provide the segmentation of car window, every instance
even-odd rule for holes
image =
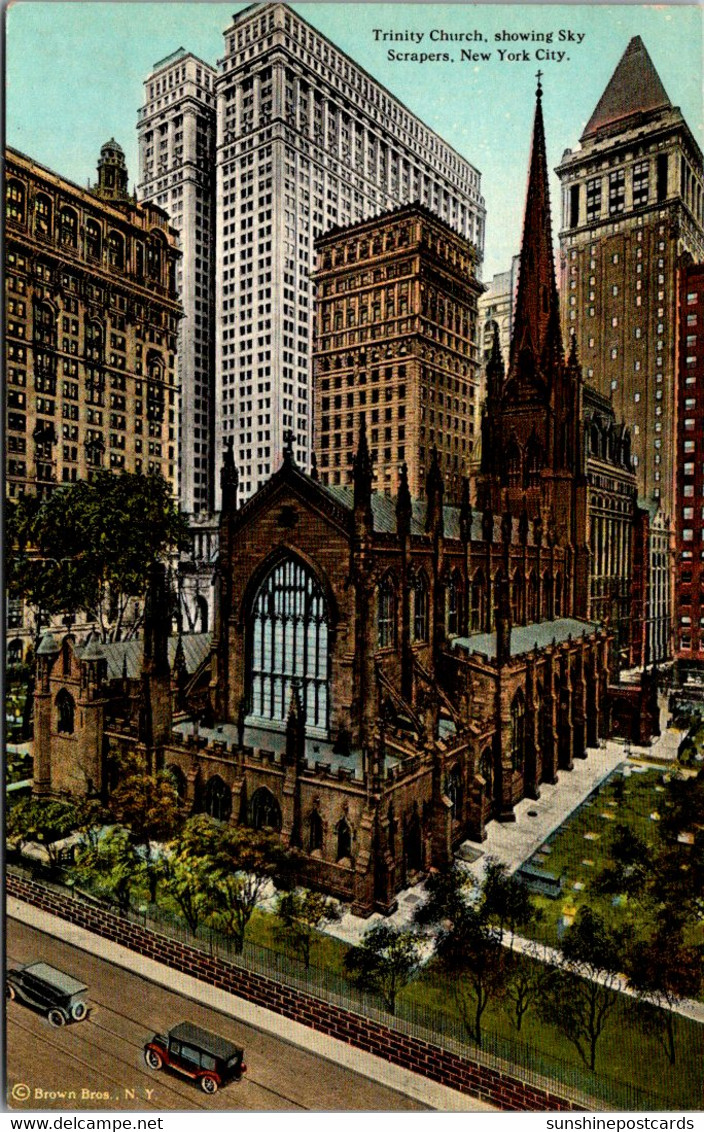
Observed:
[[[181,1043],[172,1039],[169,1042],[169,1053],[176,1056],[180,1056],[181,1050]]]
[[[202,1068],[209,1070],[214,1070],[216,1066],[216,1059],[212,1055],[202,1052],[200,1056],[200,1063]]]
[[[197,1066],[200,1062],[200,1050],[182,1043],[181,1050],[181,1055],[182,1059],[193,1063]]]

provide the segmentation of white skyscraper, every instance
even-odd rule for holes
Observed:
[[[157,64],[145,82],[145,106],[139,111],[138,134],[140,153],[139,199],[154,201],[168,211],[173,226],[179,231],[182,257],[178,267],[177,286],[184,310],[179,333],[177,377],[180,389],[178,492],[181,506],[188,514],[212,510],[214,411],[214,224],[215,69],[182,48]]]

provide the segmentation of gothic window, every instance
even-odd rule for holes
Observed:
[[[8,642],[7,649],[7,663],[9,667],[21,664],[22,660],[22,641],[18,637]]]
[[[459,571],[455,570],[452,574],[449,582],[447,598],[447,631],[449,635],[456,635],[460,633],[462,618],[462,580]]]
[[[61,689],[57,695],[56,699],[57,719],[57,732],[67,734],[73,734],[74,730],[74,721],[75,707],[73,698],[65,689]]]
[[[485,578],[482,570],[478,570],[473,577],[471,588],[470,631],[481,631],[484,625],[485,609]]]
[[[207,781],[205,792],[205,811],[216,820],[225,822],[229,820],[231,813],[232,805],[231,792],[220,776],[214,775]]]
[[[251,823],[253,828],[257,830],[270,830],[278,832],[281,830],[282,820],[280,807],[274,795],[265,787],[261,787],[253,794],[251,802]]]
[[[260,719],[284,722],[287,716],[294,684],[298,685],[300,699],[307,727],[327,731],[329,714],[328,640],[329,628],[327,605],[320,585],[310,571],[300,562],[290,558],[277,565],[262,582],[255,596],[250,617],[249,635],[251,643],[250,660],[249,705],[251,715]]]
[[[562,617],[562,576],[558,573],[555,578],[554,589],[554,611],[553,615],[556,619]]]
[[[337,861],[351,858],[351,830],[348,821],[343,817],[338,824],[336,828],[337,838]]]
[[[601,453],[601,435],[599,426],[596,422],[592,422],[590,429],[590,448],[592,454],[598,457]]]
[[[322,851],[323,843],[323,824],[322,819],[317,810],[312,810],[310,817],[309,846],[309,851],[312,853],[318,851]]]
[[[124,270],[125,260],[125,245],[123,236],[118,232],[111,230],[108,235],[108,260],[109,266],[120,270]]]
[[[102,239],[101,228],[99,224],[93,219],[88,219],[86,223],[86,252],[88,256],[93,259],[100,259]]]
[[[491,747],[487,747],[481,755],[479,765],[479,772],[484,781],[483,795],[486,800],[490,802],[493,798],[494,780],[494,776],[493,771],[494,767],[493,752]]]
[[[543,457],[541,445],[536,438],[532,437],[528,445],[526,456],[526,486],[537,486],[540,481],[540,475],[543,465]]]
[[[396,598],[394,586],[391,578],[387,577],[379,587],[378,596],[378,612],[377,616],[378,642],[380,648],[393,647],[396,643]]]
[[[538,585],[538,582],[536,573],[532,572],[529,578],[528,587],[528,615],[527,620],[530,625],[540,620]]]
[[[446,790],[447,796],[451,803],[451,817],[453,821],[461,821],[463,816],[463,790],[462,773],[460,765],[456,764],[450,772],[448,778]]]
[[[204,633],[208,631],[208,621],[209,617],[208,608],[208,603],[206,599],[203,595],[197,595],[195,601],[196,613],[199,624],[197,631]]]
[[[404,843],[407,868],[411,871],[419,871],[422,867],[422,835],[420,819],[416,804],[406,825]]]
[[[37,194],[35,201],[35,233],[40,236],[46,237],[50,237],[52,224],[52,204],[50,198],[44,194]]]
[[[511,440],[506,452],[506,469],[507,481],[509,486],[520,486],[522,479],[522,461],[520,448],[515,440]]]
[[[421,573],[416,582],[414,590],[414,641],[424,642],[428,640],[428,616],[429,602],[428,585],[425,574]]]
[[[511,760],[513,769],[520,772],[523,770],[525,755],[525,701],[520,688],[514,697],[511,707]]]
[[[543,611],[542,615],[544,620],[548,620],[552,619],[553,613],[552,609],[553,591],[553,583],[551,574],[548,570],[543,577]]]
[[[60,212],[59,217],[59,237],[61,245],[75,248],[77,247],[78,229],[78,218],[76,213],[72,208],[63,207]]]
[[[7,180],[6,189],[6,218],[17,223],[24,224],[25,214],[25,187],[19,180]]]
[[[513,577],[511,601],[513,622],[517,625],[523,623],[525,611],[524,594],[524,578],[521,570],[516,570]]]
[[[177,765],[173,764],[167,768],[167,773],[172,781],[178,797],[180,801],[184,801],[187,793],[187,784],[185,776],[182,770]]]

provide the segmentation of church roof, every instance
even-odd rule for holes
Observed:
[[[383,534],[395,534],[397,530],[396,501],[393,497],[380,493],[371,493],[371,503],[374,533]],[[444,537],[451,540],[460,540],[460,510],[459,506],[445,505],[443,509],[443,529]],[[422,536],[427,533],[425,525],[427,510],[426,500],[413,499],[410,532],[412,536]],[[317,484],[321,489],[332,497],[340,505],[349,510],[353,509],[354,499],[352,486]],[[472,539],[478,540],[482,539],[482,517],[480,512],[473,512]]]
[[[616,68],[585,129],[582,138],[590,137],[599,131],[633,115],[671,107],[671,102],[640,36],[635,36],[631,40]]]
[[[566,642],[570,637],[574,640],[581,638],[585,634],[590,637],[595,634],[598,628],[597,624],[572,618],[560,618],[553,620],[534,623],[530,625],[513,627],[511,633],[511,658],[523,655],[535,649],[544,649],[554,643],[559,644]],[[496,659],[496,633],[480,633],[467,637],[458,637],[453,639],[452,646],[470,654],[481,654],[491,660]]]
[[[137,679],[140,674],[143,656],[143,639],[136,639],[128,641],[112,642],[101,646],[103,655],[107,660],[107,671],[108,679],[119,679],[126,675],[130,679]],[[183,634],[181,638],[185,658],[187,673],[192,674],[197,669],[210,650],[211,640],[211,633]],[[174,635],[168,639],[168,658],[169,668],[173,667],[179,637]],[[91,648],[91,642],[81,648],[76,648],[76,654],[81,660]]]

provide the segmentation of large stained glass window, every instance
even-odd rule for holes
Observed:
[[[289,558],[279,564],[263,581],[254,600],[251,620],[250,715],[256,719],[285,723],[293,689],[297,687],[308,728],[327,733],[329,720],[328,612],[323,592],[311,572],[302,563]]]

